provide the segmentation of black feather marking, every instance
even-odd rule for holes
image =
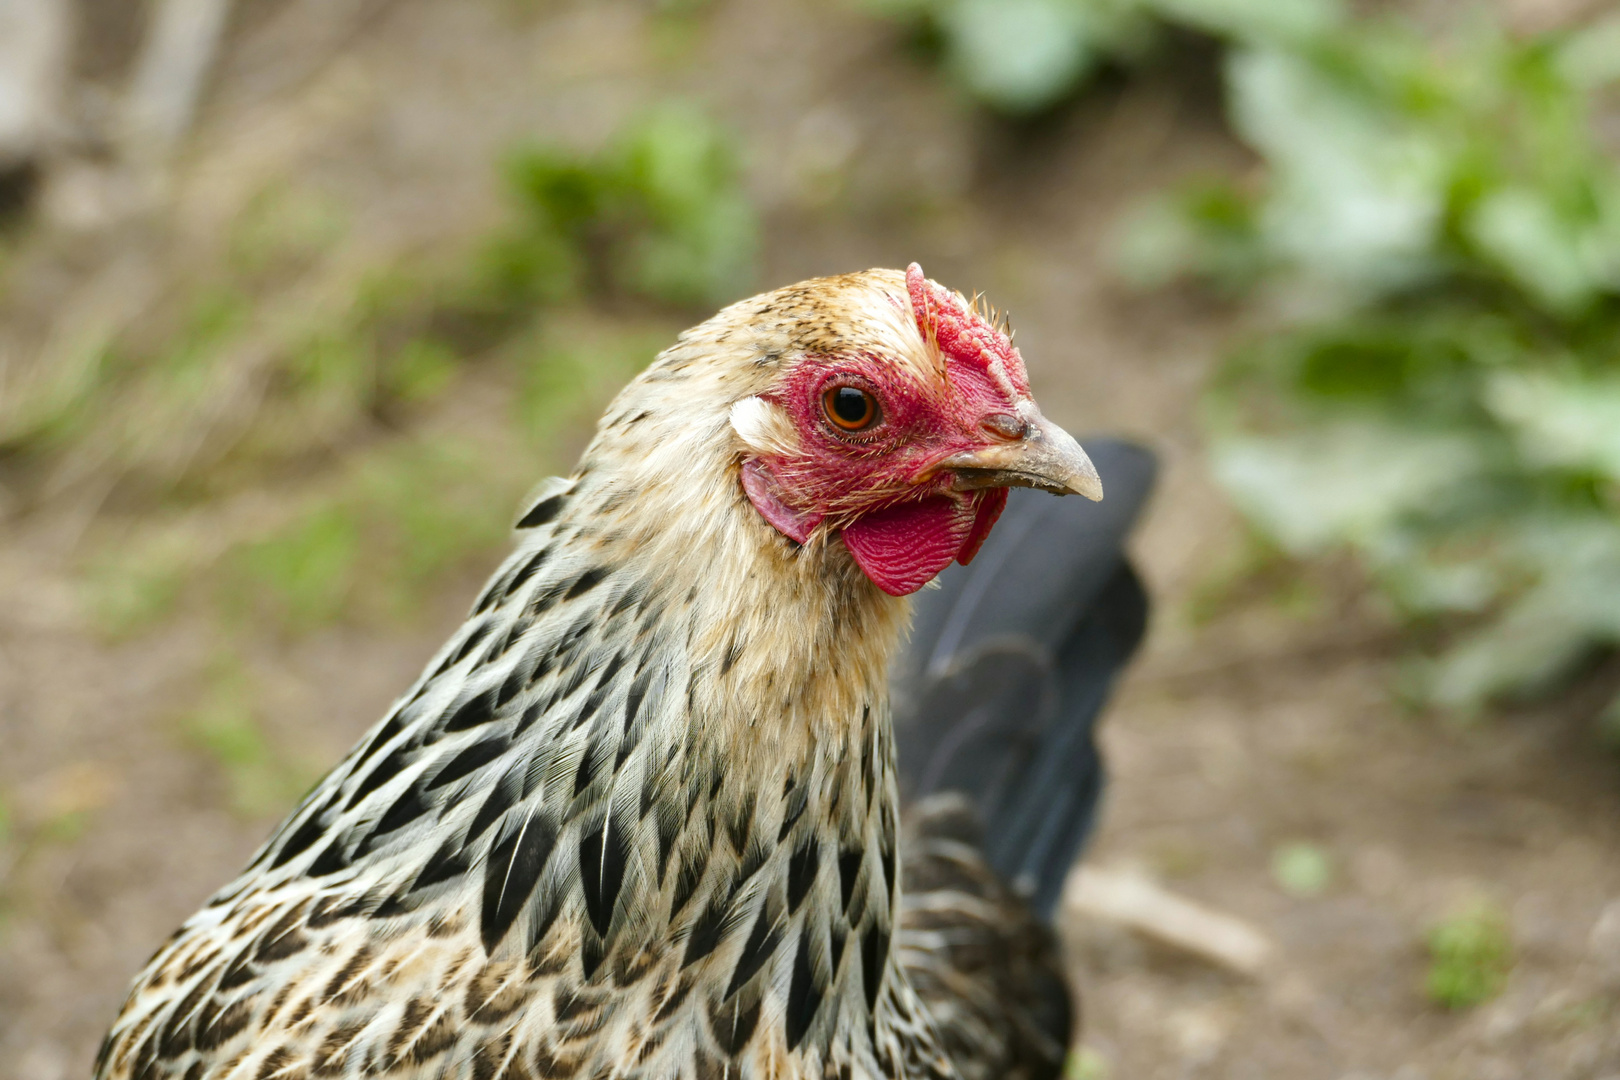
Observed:
[[[820,845],[816,838],[810,836],[793,853],[789,860],[788,887],[789,912],[796,912],[815,880],[819,871]]]
[[[734,638],[729,643],[721,664],[720,675],[724,676],[730,671],[742,654],[743,650],[743,645]]]
[[[889,934],[881,928],[873,927],[862,936],[861,953],[864,987],[869,1011],[875,1008],[882,978],[886,970],[889,953]]]
[[[525,708],[513,730],[512,735],[514,740],[525,733],[549,708],[551,703],[547,701],[534,701]]]
[[[803,789],[789,795],[787,807],[777,840],[779,844],[785,840],[792,828],[804,813],[808,802],[808,792]]]
[[[638,584],[624,590],[611,606],[606,614],[610,618],[614,618],[622,614],[631,607],[644,599],[646,595],[646,591],[644,587]]]
[[[682,817],[678,806],[667,803],[657,803],[658,811],[656,820],[657,860],[657,885],[662,888],[670,857],[677,841],[682,823]],[[642,792],[645,806],[647,793],[654,785],[649,781]]]
[[[604,668],[595,686],[571,726],[576,729],[598,714],[604,702],[614,688],[611,681],[614,676],[622,665],[622,657],[616,653]]]
[[[581,933],[581,940],[580,954],[582,977],[588,983],[600,967],[605,957],[605,946],[600,940],[588,933]]]
[[[528,685],[532,687],[547,674],[554,669],[554,654],[550,651],[544,650],[534,654],[534,666],[528,673]]]
[[[308,946],[310,939],[302,931],[301,926],[310,906],[310,901],[306,900],[289,910],[270,927],[260,938],[254,953],[255,961],[266,963],[274,963],[296,954]]]
[[[223,999],[216,997],[210,1001],[209,1007],[199,1016],[196,1042],[197,1050],[205,1052],[215,1050],[241,1032],[253,1017],[255,1009],[255,1002],[243,999],[227,1004]]]
[[[223,970],[217,987],[218,991],[229,991],[244,985],[258,976],[254,966],[255,954],[257,950],[251,947],[246,947],[241,950]]]
[[[470,844],[497,819],[514,805],[521,792],[523,776],[527,769],[527,763],[520,761],[510,766],[494,787],[480,808],[469,828],[464,843]]]
[[[580,872],[587,912],[599,935],[606,939],[614,908],[623,884],[628,854],[626,840],[618,818],[610,814],[605,827],[588,829],[581,837],[579,850]]]
[[[539,905],[527,930],[527,950],[531,964],[537,972],[541,969],[542,944],[561,911],[566,896],[560,889],[541,894]],[[581,936],[589,938],[589,934]]]
[[[573,795],[576,798],[588,788],[595,777],[595,771],[601,755],[601,747],[604,735],[598,730],[589,741],[581,754],[574,780]]]
[[[433,807],[423,797],[422,793],[413,783],[384,814],[356,850],[355,857],[363,856],[371,850],[379,838],[406,825],[427,813]]]
[[[602,582],[608,575],[610,571],[605,567],[593,567],[583,572],[569,588],[563,598],[567,600],[573,600],[589,591]]]
[[[346,809],[352,809],[373,792],[398,775],[405,766],[410,752],[410,746],[402,744],[375,765],[371,770],[359,783],[348,801]]]
[[[835,976],[842,958],[847,941],[848,935],[845,929],[835,921],[830,928],[830,948],[829,973]]]
[[[500,686],[495,699],[494,708],[497,712],[502,709],[523,690],[527,682],[526,676],[523,670],[523,666],[519,663],[514,666]]]
[[[876,789],[874,770],[876,753],[874,741],[874,730],[876,725],[869,724],[870,706],[864,708],[862,721],[865,736],[863,749],[861,755],[861,772],[868,808]]]
[[[838,864],[842,902],[842,908],[847,912],[849,908],[864,856],[864,850],[859,848],[842,850],[839,855]]]
[[[407,914],[415,910],[417,905],[414,899],[410,898],[405,895],[395,894],[385,899],[369,916],[373,919],[388,919]]]
[[[521,589],[533,576],[544,562],[548,552],[544,547],[537,551],[519,567],[501,591],[504,597],[509,597]]]
[[[426,786],[426,790],[432,791],[456,781],[496,759],[509,748],[510,744],[505,737],[497,735],[474,743],[461,750],[457,755],[444,765]]]
[[[728,823],[728,834],[733,850],[740,855],[745,852],[751,830],[755,806],[755,795],[750,791],[739,802],[736,813],[732,815]],[[718,771],[724,774],[724,769]]]
[[[744,947],[725,996],[730,998],[759,971],[770,958],[781,941],[782,933],[780,928],[773,926],[767,912],[762,909],[756,919],[754,926]]]
[[[739,1000],[727,1000],[712,1005],[710,1011],[711,1028],[717,1043],[728,1055],[735,1057],[744,1049],[754,1034],[759,1018],[762,999],[757,999],[745,1009]],[[723,1071],[721,1075],[729,1074],[729,1069]]]
[[[340,835],[334,839],[313,861],[305,873],[307,877],[316,878],[323,877],[345,869],[350,865],[349,857],[344,853],[345,837]]]
[[[615,755],[612,770],[614,774],[618,774],[639,743],[639,733],[627,730],[620,737],[618,749]],[[646,796],[646,786],[644,785],[642,796]],[[648,778],[650,784],[652,778]]]
[[[565,505],[565,493],[558,493],[541,500],[529,509],[518,522],[515,528],[520,529],[536,528],[554,520]]]
[[[192,1022],[204,997],[211,989],[210,980],[202,978],[175,1010],[162,1032],[159,1044],[160,1054],[167,1057],[178,1057],[192,1048],[196,1039]]]
[[[675,890],[672,899],[671,918],[681,911],[690,900],[700,883],[707,868],[708,850],[704,847],[691,857],[683,857],[681,867],[676,879]]]
[[[421,890],[465,874],[473,868],[467,850],[452,842],[446,842],[429,859],[411,886],[412,891]]]
[[[562,681],[555,694],[555,700],[564,700],[570,697],[582,687],[591,673],[589,667],[586,663],[578,662],[572,657],[566,659],[566,677]],[[560,662],[564,662],[559,650],[558,658]]]
[[[414,717],[415,710],[411,710],[408,705],[395,711],[368,742],[365,748],[350,766],[351,774],[374,755],[385,745],[403,730],[407,723],[406,712],[410,711]]]
[[[674,986],[668,991],[668,995],[660,1006],[654,1017],[655,1023],[661,1023],[668,1020],[685,1001],[692,989],[695,980],[689,977],[681,977],[675,981]]]
[[[458,703],[454,703],[446,712],[446,717],[440,728],[445,732],[453,732],[470,729],[488,722],[494,718],[494,701],[488,693],[480,691]]]
[[[815,984],[810,959],[808,934],[801,933],[794,961],[784,1019],[787,1047],[791,1051],[801,1042],[813,1021],[822,1001],[822,992]]]
[[[880,853],[886,891],[884,895],[892,897],[897,883],[895,862],[896,858],[895,849],[891,838],[886,838]]]
[[[525,614],[531,617],[537,617],[549,610],[562,596],[567,587],[564,581],[555,581],[538,589],[524,610]]]
[[[687,940],[687,944],[681,967],[687,967],[712,953],[721,940],[728,910],[724,905],[717,905],[711,902],[699,916],[693,925]]]
[[[533,620],[526,616],[520,615],[512,624],[502,639],[499,648],[495,650],[494,655],[505,655],[513,646],[533,625]]]
[[[486,865],[480,923],[482,940],[487,954],[491,954],[511,927],[535,887],[556,842],[556,833],[547,819],[537,812],[529,815],[519,826],[512,828],[492,848]]]
[[[643,702],[649,689],[653,673],[653,668],[644,668],[638,672],[627,691],[625,711],[625,723],[627,731],[635,724],[639,716]]]
[[[271,868],[279,868],[312,846],[325,832],[324,816],[336,803],[340,796],[340,790],[334,790],[324,802],[310,811],[299,826],[282,843],[271,864]]]
[[[485,619],[475,624],[468,632],[461,645],[440,667],[441,672],[461,662],[483,639],[493,624],[493,620]]]
[[[506,574],[497,574],[489,581],[474,603],[471,615],[476,616],[485,614],[495,602],[497,598],[503,596]]]
[[[655,806],[662,808],[663,804],[659,797],[666,784],[659,771],[649,765],[643,775],[638,804],[638,818],[644,819]],[[680,811],[679,801],[673,798],[668,800],[670,811],[678,815]]]

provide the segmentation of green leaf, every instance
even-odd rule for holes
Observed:
[[[1512,964],[1512,943],[1507,917],[1494,905],[1482,901],[1465,905],[1444,919],[1431,931],[1428,942],[1431,960],[1426,986],[1431,999],[1447,1008],[1460,1009],[1476,1006],[1498,995],[1506,983]]]
[[[1091,70],[1103,54],[1127,33],[1127,15],[1107,3],[1076,0],[955,0],[938,15],[950,45],[950,63],[958,78],[978,97],[995,108],[1011,113],[1029,113],[1048,107],[1069,93]]]
[[[1346,421],[1326,424],[1287,436],[1267,437],[1232,435],[1220,438],[1212,448],[1213,470],[1230,497],[1263,532],[1293,555],[1310,555],[1340,544],[1368,544],[1408,514],[1431,505],[1435,498],[1484,467],[1482,448],[1468,435],[1410,430],[1390,423]]]
[[[1166,21],[1187,26],[1220,38],[1249,43],[1303,43],[1317,39],[1340,25],[1344,17],[1343,7],[1334,0],[1146,0],[1145,5]]]
[[[1558,61],[1560,72],[1573,84],[1582,88],[1599,88],[1620,79],[1620,16],[1611,15],[1577,31],[1559,48]]]
[[[1527,462],[1537,467],[1595,470],[1613,482],[1620,482],[1620,372],[1595,376],[1566,372],[1508,370],[1494,373],[1488,381],[1483,401],[1495,417],[1511,430]]]
[[[1227,75],[1233,123],[1243,138],[1261,152],[1271,165],[1270,192],[1259,217],[1266,242],[1281,259],[1358,294],[1387,283],[1412,281],[1433,272],[1433,249],[1443,220],[1447,179],[1444,149],[1432,138],[1412,128],[1405,117],[1382,106],[1377,96],[1304,55],[1272,49],[1240,49],[1227,60]]]
[[[1594,249],[1574,224],[1563,219],[1542,195],[1523,187],[1509,187],[1492,193],[1477,204],[1468,222],[1469,235],[1485,254],[1548,310],[1571,314],[1590,304],[1609,282],[1603,252]]]
[[[1511,535],[1511,556],[1531,582],[1493,621],[1463,637],[1434,660],[1416,669],[1426,697],[1437,705],[1466,713],[1476,710],[1494,698],[1513,693],[1531,693],[1551,687],[1589,653],[1595,643],[1620,643],[1620,606],[1612,602],[1620,592],[1620,524],[1603,515],[1593,514],[1583,518],[1532,517]]]

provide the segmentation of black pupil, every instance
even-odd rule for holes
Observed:
[[[833,396],[832,409],[837,418],[849,424],[858,424],[868,419],[870,408],[866,392],[852,387],[838,388]]]

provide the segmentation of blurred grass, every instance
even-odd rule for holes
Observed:
[[[1460,908],[1437,924],[1429,934],[1430,965],[1426,980],[1426,989],[1431,1001],[1454,1010],[1474,1007],[1497,996],[1505,985],[1512,963],[1512,940],[1506,915],[1493,905],[1484,901],[1475,901]]]
[[[231,234],[219,272],[182,287],[169,316],[120,336],[74,395],[58,396],[25,427],[10,427],[7,447],[69,487],[90,477],[112,486],[117,511],[84,561],[87,600],[99,626],[112,636],[136,635],[199,603],[233,633],[303,634],[340,621],[378,625],[410,618],[448,575],[502,542],[517,498],[540,476],[559,469],[612,393],[655,355],[688,319],[745,291],[752,279],[757,228],[727,136],[695,109],[671,106],[640,116],[598,153],[533,146],[512,152],[502,166],[513,206],[506,223],[465,250],[352,267],[341,207],[281,183],[252,200]],[[506,397],[493,425],[482,406],[470,429],[457,396]]]
[[[319,777],[321,768],[300,763],[271,742],[260,721],[255,704],[259,695],[248,670],[235,658],[224,654],[213,662],[200,703],[179,719],[179,731],[185,742],[211,759],[222,773],[229,807],[237,815],[250,819],[275,813],[291,803]]]

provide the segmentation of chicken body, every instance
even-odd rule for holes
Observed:
[[[945,303],[967,320],[967,304],[932,285],[917,312],[917,272],[874,271],[807,283],[742,302],[683,336],[613,402],[573,476],[542,489],[520,523],[520,540],[459,629],[406,694],[288,818],[242,874],[181,927],[138,977],[97,1063],[100,1080],[306,1080],[318,1077],[499,1078],[869,1078],[1054,1076],[1067,1015],[1031,1020],[1057,980],[1049,937],[992,878],[948,813],[912,827],[905,868],[917,902],[901,908],[901,823],[887,686],[889,660],[909,618],[896,582],[916,579],[914,552],[890,552],[880,531],[860,561],[838,538],[866,513],[890,512],[905,485],[948,503],[949,558],[966,553],[989,505],[1017,432],[985,436],[983,461],[952,444],[956,473],[898,469],[869,486],[790,467],[809,436],[793,433],[787,384],[810,366],[860,357],[864,374],[951,382],[927,305]],[[854,443],[846,459],[883,471],[873,443]],[[985,977],[1023,964],[1033,991]],[[883,454],[920,452],[923,435],[906,435]]]

